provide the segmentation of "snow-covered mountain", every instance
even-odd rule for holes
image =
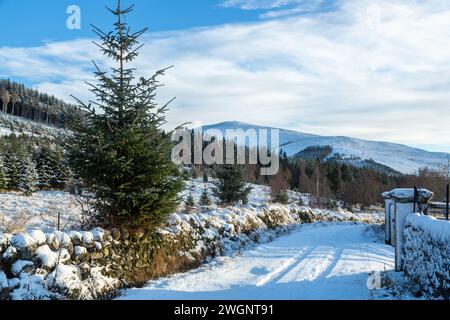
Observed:
[[[416,173],[419,169],[424,167],[437,168],[447,162],[450,156],[450,153],[432,152],[399,144],[377,141],[372,141],[342,136],[322,136],[289,130],[280,129],[280,146],[289,156],[293,156],[305,149],[312,146],[332,146],[334,155],[338,154],[344,157],[363,160],[371,160],[403,173]],[[214,129],[219,129],[224,135],[227,129],[240,129],[244,130],[253,129],[279,129],[238,122],[223,122],[216,124],[203,126],[203,130]]]

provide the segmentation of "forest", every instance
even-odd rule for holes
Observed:
[[[63,111],[76,107],[45,93],[39,92],[38,90],[26,88],[23,84],[12,81],[8,79],[0,79],[0,111],[4,113],[30,120],[50,126],[63,127],[64,125],[64,120]]]

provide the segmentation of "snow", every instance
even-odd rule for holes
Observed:
[[[13,236],[11,240],[11,245],[15,247],[16,249],[21,250],[25,249],[32,246],[36,244],[36,240],[29,235],[30,234],[24,233],[26,234],[18,234]]]
[[[403,234],[404,239],[402,255],[403,269],[411,278],[416,280],[429,295],[436,296],[442,296],[449,300],[450,296],[450,221],[438,220],[432,217],[421,215],[416,213],[412,213],[407,217]]]
[[[19,135],[23,134],[32,137],[36,136],[40,137],[44,137],[52,139],[60,135],[65,130],[58,128],[49,126],[29,120],[8,114],[0,113],[0,136],[8,136],[12,134]]]
[[[0,291],[1,293],[2,289],[5,289],[9,287],[8,280],[4,272],[0,270]]]
[[[371,272],[393,269],[394,263],[394,249],[367,235],[367,225],[351,223],[316,223],[301,226],[296,232],[237,255],[217,258],[211,263],[189,272],[149,282],[144,288],[126,290],[120,299],[144,300],[149,299],[185,299],[189,300],[202,299],[237,299],[241,300],[286,299],[370,299],[370,291],[367,286],[367,281]]]
[[[48,191],[35,192],[32,196],[26,196],[20,193],[12,192],[0,193],[0,202],[1,206],[0,215],[0,232],[5,231],[11,233],[16,233],[30,228],[39,229],[45,232],[51,232],[57,228],[58,218],[58,213],[60,213],[60,225],[62,230],[68,230],[77,228],[82,220],[82,212],[80,204],[74,196],[66,192]]]
[[[31,267],[35,265],[34,264],[32,261],[22,260],[18,260],[12,265],[11,272],[12,272],[14,276],[19,276],[23,270],[27,267]]]
[[[413,201],[414,199],[414,189],[412,188],[398,188],[392,190],[388,192],[385,192],[381,195],[386,199],[394,199],[402,201]],[[422,201],[427,201],[433,197],[434,193],[426,189],[418,188],[420,189],[417,189],[419,196],[420,197]]]
[[[420,214],[416,213],[413,213],[407,216],[407,224],[414,228],[423,230],[426,233],[433,239],[438,242],[441,242],[445,244],[450,244],[450,221],[443,220],[439,220],[433,217]]]
[[[0,193],[0,240],[2,232],[13,233],[22,233],[26,230],[39,229],[46,233],[54,232],[57,228],[58,213],[60,213],[60,227],[62,231],[66,231],[75,243],[99,241],[105,235],[104,230],[97,228],[90,234],[74,231],[80,229],[83,221],[83,217],[81,205],[75,196],[67,192],[47,191],[39,191],[28,197],[15,192]],[[270,202],[270,188],[262,185],[251,185],[253,189],[249,196],[249,205],[233,207],[224,209],[214,204],[218,201],[213,194],[213,186],[212,182],[205,183],[200,179],[186,181],[185,188],[179,195],[181,199],[185,199],[190,193],[198,205],[203,190],[206,186],[210,198],[214,203],[208,207],[202,207],[198,206],[193,218],[198,214],[207,214],[211,216],[218,213],[224,212],[226,223],[230,224],[234,218],[238,219],[242,211],[259,211]],[[291,203],[288,207],[292,207],[302,199],[303,204],[308,205],[310,201],[309,195],[290,191],[288,193]],[[184,216],[185,211],[182,203],[174,215]],[[366,214],[369,219],[382,219],[381,214]],[[349,213],[339,209],[336,213],[341,216]],[[39,246],[42,241],[42,234],[39,234],[40,241]],[[333,215],[332,211],[328,211],[327,215]],[[68,235],[60,233],[64,238]],[[359,217],[365,213],[358,213]]]
[[[430,152],[423,150],[399,144],[377,141],[372,141],[340,136],[321,136],[283,129],[280,129],[280,145],[282,145],[288,156],[292,156],[305,149],[312,146],[332,146],[334,154],[341,154],[350,157],[356,157],[367,160],[373,160],[378,163],[388,166],[402,173],[417,173],[419,169],[426,167],[433,168],[439,168],[443,163],[447,163],[449,153]],[[241,129],[245,130],[252,129],[258,130],[263,129],[271,130],[272,128],[237,122],[224,122],[221,123],[203,127],[203,130],[210,129],[217,129],[224,133],[228,129]]]
[[[50,249],[48,245],[43,245],[45,246],[39,247],[36,251],[36,255],[41,267],[47,269],[51,269],[57,265],[58,259],[58,253],[54,252]]]

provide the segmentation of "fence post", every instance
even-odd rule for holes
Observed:
[[[446,193],[446,220],[449,220],[449,208],[450,188],[450,184],[447,184]]]
[[[417,188],[418,187],[414,186],[414,201],[413,199],[414,203],[413,211],[415,214],[416,210],[417,196]]]

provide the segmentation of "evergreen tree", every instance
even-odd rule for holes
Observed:
[[[192,194],[190,193],[186,199],[185,204],[185,208],[186,212],[191,212],[194,208],[196,205],[195,201]]]
[[[281,190],[276,194],[274,199],[276,203],[285,204],[287,204],[289,201],[289,197],[286,191]]]
[[[178,169],[170,159],[171,147],[171,132],[165,133],[161,126],[166,122],[165,117],[167,106],[158,106],[155,101],[156,90],[160,85],[158,79],[166,70],[157,71],[152,77],[135,79],[134,70],[126,66],[136,58],[140,47],[138,39],[146,30],[133,33],[124,21],[127,14],[131,12],[133,7],[122,10],[119,1],[117,8],[109,11],[117,18],[114,30],[107,34],[94,26],[94,31],[101,39],[99,46],[102,52],[116,64],[109,73],[100,70],[97,65],[95,75],[98,83],[90,87],[97,100],[88,105],[78,100],[82,111],[71,115],[69,124],[72,134],[67,136],[66,143],[69,158],[74,172],[81,180],[86,188],[97,196],[96,207],[99,219],[108,225],[128,224],[134,226],[147,227],[151,228],[161,223],[177,206],[177,194],[184,187]],[[101,110],[100,114],[94,109]]]
[[[219,198],[221,204],[225,205],[229,205],[234,204],[241,200],[243,204],[248,203],[248,196],[251,191],[251,187],[247,184],[244,178],[244,174],[242,168],[236,165],[224,165],[217,173],[217,181],[213,183],[215,187],[213,191],[216,197]]]
[[[4,171],[3,157],[0,154],[0,190],[5,190],[6,188],[6,179]]]
[[[27,195],[31,195],[33,191],[35,191],[38,184],[38,175],[36,170],[36,166],[30,157],[25,157],[19,160],[19,173],[18,190],[26,194]]]
[[[17,154],[11,152],[7,152],[4,157],[4,167],[6,184],[6,188],[9,190],[18,190],[19,188],[20,175],[19,164],[20,166],[19,160]]]
[[[208,194],[207,189],[208,188],[204,188],[204,189],[201,195],[200,201],[200,205],[205,206],[207,206],[211,205],[211,201]]]
[[[203,177],[203,181],[204,183],[208,183],[209,179],[207,174],[208,173],[204,172]]]
[[[33,156],[33,160],[36,164],[36,169],[38,173],[39,179],[39,184],[40,188],[46,189],[51,188],[55,188],[59,189],[63,187],[68,178],[67,168],[63,163],[61,152],[53,149],[47,146],[43,146],[36,151]]]

